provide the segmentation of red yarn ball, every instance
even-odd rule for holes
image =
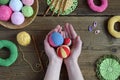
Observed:
[[[70,54],[70,49],[67,45],[63,45],[57,48],[57,55],[62,58],[67,58]]]
[[[70,46],[72,43],[71,39],[69,38],[65,38],[64,41],[64,45],[66,45]]]

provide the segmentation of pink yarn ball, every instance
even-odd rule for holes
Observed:
[[[11,20],[13,24],[17,25],[21,25],[24,21],[25,20],[24,15],[20,12],[14,12],[11,17]]]
[[[4,21],[8,21],[10,19],[12,12],[11,8],[5,5],[1,5],[3,6],[0,6],[0,20]]]
[[[23,4],[25,5],[29,5],[29,6],[33,5],[34,1],[35,0],[22,0]]]
[[[58,32],[52,32],[54,33],[50,34],[49,39],[48,37],[49,44],[53,47],[57,47],[62,45],[64,40],[62,35]]]

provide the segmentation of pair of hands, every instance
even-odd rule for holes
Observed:
[[[62,32],[62,27],[59,25],[54,29],[49,32],[44,41],[44,43],[45,51],[49,59],[49,61],[54,61],[52,60],[62,63],[63,61],[63,59],[58,56],[57,55],[57,54],[54,48],[49,45],[48,38],[51,33],[55,31],[61,33],[62,34],[64,38],[69,37],[71,40],[72,38],[72,41],[71,54],[68,58],[64,59],[65,64],[66,63],[72,61],[77,61],[79,56],[81,52],[82,44],[82,42],[79,36],[77,36],[77,34],[74,29],[72,25],[68,23],[66,23]]]

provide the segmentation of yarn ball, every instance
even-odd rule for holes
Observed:
[[[10,1],[8,0],[0,0],[0,4],[2,4],[3,5],[8,3]]]
[[[15,11],[20,11],[22,9],[23,5],[21,1],[19,0],[10,0],[10,1],[9,5],[12,10]]]
[[[53,32],[49,37],[48,42],[49,40],[49,44],[53,47],[57,47],[62,45],[64,40],[62,35],[58,32]]]
[[[67,45],[63,45],[57,48],[57,55],[62,58],[67,58],[70,54],[70,49]]]
[[[0,20],[4,21],[8,21],[10,19],[12,12],[12,10],[10,9],[11,8],[5,5],[1,5],[3,6],[0,6]]]
[[[17,41],[20,45],[25,46],[29,45],[31,41],[31,39],[30,34],[24,31],[20,32],[17,34]]]
[[[34,1],[35,0],[22,0],[23,4],[25,5],[29,5],[29,6],[33,5]]]
[[[24,15],[20,12],[14,12],[11,17],[11,22],[16,25],[21,25],[24,21],[25,20]]]
[[[64,45],[66,45],[70,46],[72,42],[70,38],[65,38],[64,41]]]
[[[30,6],[25,6],[22,8],[22,12],[25,17],[31,17],[32,16],[34,12],[32,7]]]

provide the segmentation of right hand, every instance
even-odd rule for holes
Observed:
[[[51,36],[51,33],[55,31],[55,32],[59,32],[62,33],[62,28],[59,24],[55,29],[51,30],[47,35],[44,41],[44,46],[47,57],[48,55],[49,61],[54,61],[62,63],[63,59],[57,56],[57,54],[54,48],[50,46],[49,41],[48,43],[48,38],[50,34]]]

